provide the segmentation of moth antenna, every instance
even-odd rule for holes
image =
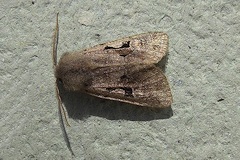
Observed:
[[[52,56],[54,70],[56,68],[57,62],[57,48],[59,35],[59,31],[58,18],[58,14],[60,13],[57,13],[56,20],[56,26],[53,37],[53,41]]]
[[[53,47],[52,54],[53,66],[54,70],[56,69],[57,61],[57,49],[59,36],[59,32],[58,17],[59,13],[57,13],[56,20],[56,26],[55,31],[53,37]],[[60,117],[61,116],[63,115],[66,123],[68,125],[66,126],[71,126],[70,125],[67,119],[66,113],[62,104],[62,100],[61,99],[59,90],[57,80],[56,78],[55,84],[55,88],[56,96],[58,100],[58,106],[60,115],[61,113]]]
[[[62,104],[63,104],[61,99],[59,90],[58,85],[58,81],[56,78],[55,85],[55,90],[56,96],[58,100],[58,110],[60,122],[61,127],[64,137],[66,143],[68,148],[72,155],[73,156],[75,156],[71,147],[69,139],[65,128],[63,120],[63,115],[67,126],[70,126],[67,119],[66,113]],[[52,54],[53,66],[54,70],[56,69],[57,61],[57,49],[59,34],[58,16],[59,13],[57,13],[56,22],[56,26],[55,31],[53,37],[53,47]]]

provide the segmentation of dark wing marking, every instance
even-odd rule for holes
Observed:
[[[86,84],[90,84],[85,86],[85,92],[92,95],[102,98],[126,102],[128,103],[142,106],[155,107],[161,108],[170,106],[172,102],[172,97],[169,85],[167,80],[163,72],[159,68],[154,65],[134,65],[130,66],[125,66],[107,67],[95,69],[92,74],[94,77],[90,78]]]
[[[70,53],[65,53],[61,58],[58,65],[68,65],[73,63],[81,66],[85,66],[91,69],[102,67],[112,66],[119,65],[125,65],[148,64],[153,64],[157,63],[161,60],[163,56],[165,56],[168,50],[168,38],[167,34],[160,32],[154,32],[150,33],[146,33],[133,36],[106,43],[92,47],[83,51],[72,52]]]

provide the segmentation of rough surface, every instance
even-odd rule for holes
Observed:
[[[240,115],[240,17],[240,3],[236,0],[196,1],[174,0],[157,1],[153,0],[145,1],[114,0],[110,2],[97,1],[27,0],[29,1],[3,0],[0,3],[0,82],[1,86],[0,99],[0,159],[132,159],[240,159]],[[162,31],[168,33],[170,41],[169,48],[169,54],[165,72],[170,82],[174,100],[171,110],[155,111],[111,101],[103,100],[89,96],[70,93],[65,93],[65,99],[71,127],[66,127],[75,156],[73,158],[66,146],[59,123],[56,99],[54,89],[54,78],[52,66],[51,52],[52,36],[55,25],[56,12],[59,12],[60,27],[59,56],[67,51],[75,51],[108,41],[131,35],[152,31]]]

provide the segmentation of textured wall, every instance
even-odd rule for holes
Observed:
[[[64,100],[69,116],[71,126],[66,128],[75,155],[74,159],[231,159],[240,159],[240,132],[239,128],[240,122],[240,29],[240,3],[236,0],[197,1],[173,0],[165,0],[161,1],[153,0],[125,1],[112,0],[111,2],[101,1],[56,0],[52,1],[46,0],[21,1],[15,0],[1,0],[0,5],[0,83],[1,87],[0,98],[0,159],[71,159],[71,154],[67,148],[59,123],[57,105],[54,89],[54,79],[51,53],[52,37],[55,25],[56,12],[59,12],[60,37],[58,53],[60,55],[67,51],[78,50],[108,41],[127,36],[150,31],[163,31],[168,33],[170,39],[168,60],[165,73],[169,80],[173,95],[174,101],[172,109],[157,111],[100,99],[89,96],[70,93],[65,93]]]

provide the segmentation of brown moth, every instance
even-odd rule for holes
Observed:
[[[70,52],[63,54],[57,65],[57,49],[59,32],[58,19],[58,15],[57,13],[56,27],[53,39],[53,52],[52,56],[56,79],[55,84],[56,93],[58,100],[58,104],[61,124],[64,137],[70,151],[74,156],[63,122],[62,115],[64,115],[67,124],[69,126],[59,92],[58,84],[61,82],[66,90],[84,92],[91,95],[102,98],[124,102],[136,105],[157,108],[164,108],[169,107],[172,103],[172,94],[167,80],[160,68],[155,65],[168,53],[168,37],[166,33],[158,32],[154,32],[141,34],[98,45],[82,51]]]
[[[57,53],[58,31],[58,18],[55,32],[53,48],[53,58],[55,70],[57,96],[58,96],[61,113],[65,112],[61,106],[61,101],[57,84],[59,81],[63,84],[64,88],[70,91],[80,91],[97,97],[124,102],[136,105],[149,107],[160,108],[169,107],[172,103],[172,94],[167,79],[161,69],[155,65],[165,56],[168,50],[168,37],[166,33],[158,32],[146,33],[137,35],[98,45],[82,51],[64,53],[57,64]]]

